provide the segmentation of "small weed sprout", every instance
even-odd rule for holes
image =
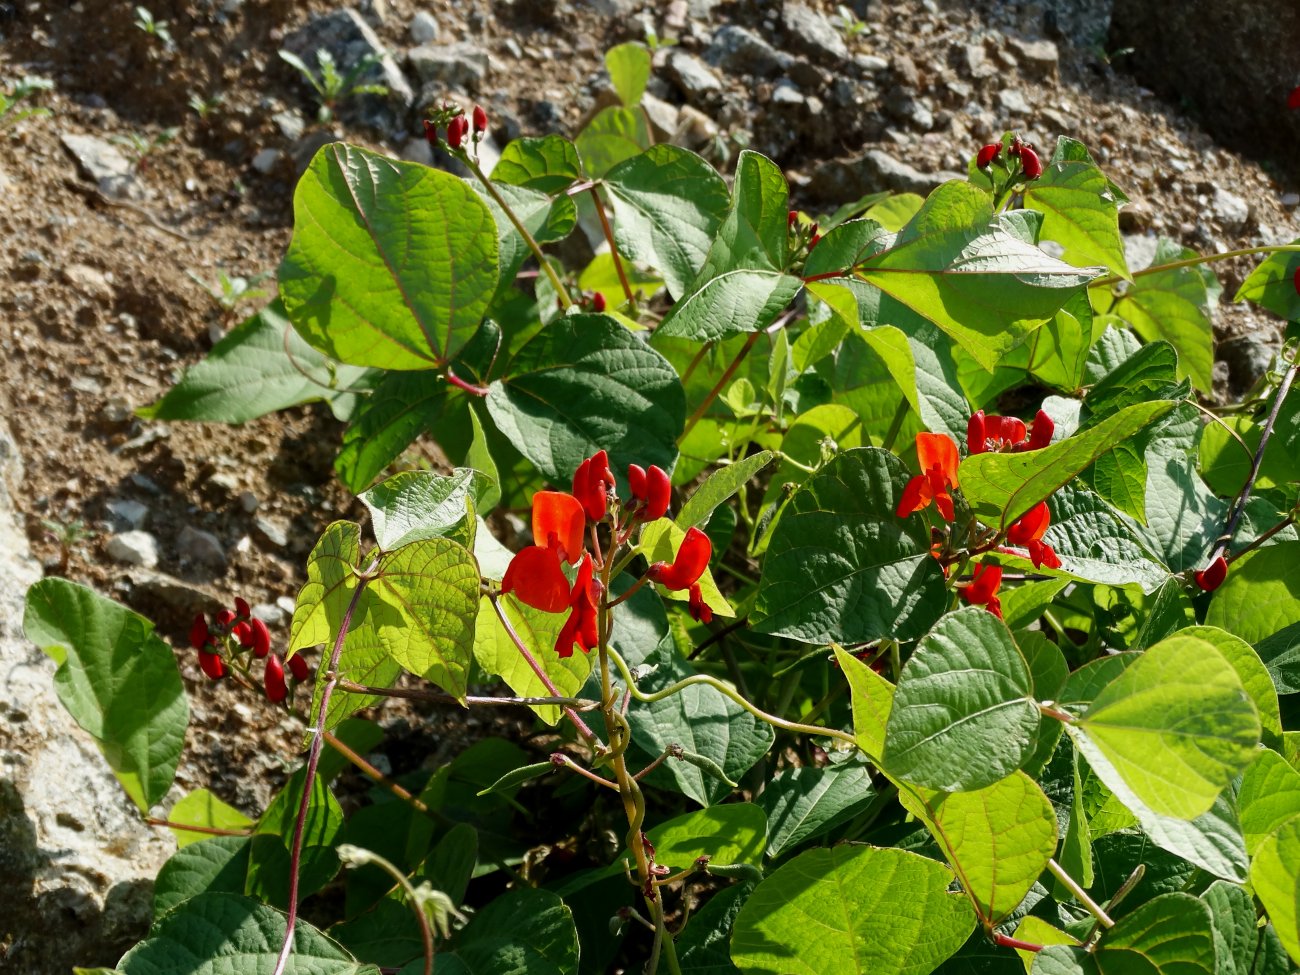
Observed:
[[[34,76],[28,76],[17,82],[12,89],[0,91],[0,130],[13,127],[25,119],[51,115],[49,109],[39,106],[21,104],[33,100],[40,92],[52,90],[54,84],[50,79]]]
[[[167,145],[175,140],[180,133],[180,127],[167,127],[151,138],[136,132],[110,137],[111,141],[123,147],[131,157],[132,172],[138,175],[142,174],[147,170],[150,158]]]
[[[135,11],[136,15],[135,26],[148,36],[159,41],[168,52],[176,46],[169,29],[169,22],[155,19],[151,12],[143,6],[136,6]]]
[[[279,50],[279,57],[298,71],[314,90],[320,103],[317,115],[318,122],[327,123],[332,120],[339,103],[346,98],[362,95],[388,95],[389,88],[381,83],[359,83],[358,79],[370,68],[380,62],[379,56],[373,53],[365,56],[345,74],[341,74],[333,57],[328,51],[321,49],[315,53],[319,68],[319,73],[313,71],[298,55],[286,50]]]
[[[47,536],[59,549],[58,573],[63,573],[67,571],[72,553],[84,542],[94,537],[95,533],[87,527],[83,520],[77,519],[65,521],[60,519],[44,519],[40,520]]]
[[[208,119],[224,102],[225,97],[223,93],[218,92],[208,96],[204,96],[194,91],[190,96],[187,103],[191,110],[195,112],[201,122],[206,123]]]
[[[217,284],[211,284],[192,272],[187,272],[188,276],[199,285],[220,309],[223,325],[228,327],[237,316],[239,306],[243,303],[268,297],[269,291],[256,287],[269,277],[269,271],[248,278],[228,275],[224,269],[217,268]]]

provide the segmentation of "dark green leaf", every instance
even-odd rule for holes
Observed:
[[[771,778],[758,801],[767,814],[768,824],[767,856],[774,857],[826,832],[860,812],[876,795],[866,765],[857,762],[823,768],[807,767],[786,769]]]
[[[579,179],[581,175],[577,151],[573,144],[556,133],[540,138],[522,138],[514,140],[504,148],[491,176],[495,182],[531,188],[550,194],[558,193]]]

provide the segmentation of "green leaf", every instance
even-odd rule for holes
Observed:
[[[634,742],[649,755],[657,755],[674,743],[714,763],[733,781],[745,774],[772,747],[775,731],[715,688],[697,684],[652,704],[635,703],[631,713]],[[670,759],[650,781],[672,780],[680,791],[703,806],[720,801],[732,792],[730,787],[696,764]],[[678,655],[670,638],[661,642],[657,650],[642,665],[655,668],[640,684],[643,690],[652,693],[696,673],[693,667]]]
[[[284,937],[287,922],[283,913],[245,897],[223,892],[201,893],[164,917],[150,933],[150,937],[127,952],[116,969],[124,975],[172,975],[181,971],[195,975],[224,975],[228,973],[273,971]],[[319,931],[300,919],[295,926],[291,957],[286,971],[299,975],[379,975],[376,967],[359,963]]]
[[[662,273],[670,295],[680,300],[703,265],[730,201],[725,182],[705,160],[686,150],[672,145],[656,145],[610,169],[603,182],[611,198],[615,239],[621,254],[627,259],[642,262]]]
[[[835,646],[835,656],[852,689],[852,708],[855,738],[860,748],[877,764],[884,750],[887,723],[892,706],[895,687],[860,660],[840,647]]]
[[[656,862],[677,870],[688,868],[700,857],[707,856],[714,865],[741,864],[761,865],[767,833],[766,817],[760,808],[749,802],[713,806],[677,817],[648,831],[647,836],[656,851]]]
[[[942,791],[972,791],[993,784],[1019,768],[1033,751],[1040,717],[1027,664],[1003,622],[981,608],[968,607],[944,616],[918,645],[901,672],[887,726],[883,765],[886,771],[908,783]]]
[[[867,209],[863,215],[865,219],[873,220],[889,231],[897,232],[911,220],[924,204],[926,198],[916,193],[900,193],[892,195]]]
[[[536,243],[542,244],[564,240],[577,224],[577,209],[572,199],[567,196],[550,197],[539,189],[506,184],[495,187],[516,217],[530,233]],[[510,289],[520,266],[532,256],[532,251],[503,208],[489,193],[482,189],[479,196],[491,213],[498,232],[499,260],[499,289]]]
[[[1187,376],[1198,389],[1208,392],[1212,387],[1213,343],[1213,310],[1222,287],[1206,264],[1144,274],[1138,277],[1112,310],[1147,341],[1166,340],[1177,350],[1179,359],[1179,378]],[[1163,238],[1158,243],[1153,266],[1196,257],[1196,252]]]
[[[1042,236],[1064,247],[1062,258],[1069,263],[1080,266],[1100,264],[1125,277],[1129,277],[1118,222],[1118,205],[1109,180],[1091,158],[1081,143],[1061,136],[1054,154],[1039,179],[1029,184],[1024,195],[1024,205],[1043,214]]]
[[[777,456],[772,450],[762,450],[716,470],[695,490],[674,519],[676,524],[684,530],[704,524],[718,507],[726,502],[763,470],[769,466]]]
[[[499,601],[515,632],[561,695],[576,695],[582,688],[592,667],[591,657],[578,651],[566,658],[559,657],[553,647],[567,617],[566,613],[546,613],[523,604],[510,595],[504,595]],[[475,659],[486,674],[500,676],[516,695],[529,697],[551,697],[551,692],[524,658],[505,629],[488,599],[480,599],[473,649]],[[530,705],[531,709],[548,725],[554,726],[562,716],[561,707],[554,705]]]
[[[152,622],[83,586],[56,577],[39,580],[27,592],[23,625],[26,636],[57,663],[54,679],[55,694],[79,726],[92,737],[127,794],[143,814],[164,798],[174,779],[189,718],[189,708],[172,649],[155,634]]]
[[[1092,492],[1075,484],[1069,484],[1053,492],[1049,502],[1051,525],[1044,540],[1054,547],[1062,562],[1062,570],[1076,578],[1114,586],[1136,584],[1145,592],[1155,592],[1170,578],[1169,569],[1150,550],[1152,540],[1144,537],[1140,528]]]
[[[823,768],[809,767],[785,769],[771,778],[758,801],[766,813],[768,822],[767,856],[774,857],[830,830],[859,813],[876,795],[868,768],[864,764],[855,762]]]
[[[1224,495],[1235,495],[1246,482],[1261,440],[1264,425],[1261,419],[1239,415],[1218,418],[1204,427],[1199,446],[1199,468],[1206,481],[1215,492]],[[1255,489],[1277,488],[1300,481],[1300,456],[1277,435],[1269,440],[1255,483]],[[1279,412],[1278,424],[1286,422],[1286,417]],[[1284,409],[1292,403],[1292,397],[1288,396]]]
[[[1104,935],[1098,948],[1091,954],[1081,949],[1067,946],[1050,946],[1040,952],[1032,968],[1033,975],[1215,975],[1215,943],[1209,906],[1187,893],[1169,893],[1153,899],[1119,920]]]
[[[458,469],[449,477],[424,471],[407,471],[381,482],[358,497],[370,512],[372,530],[381,550],[392,551],[412,542],[439,537],[450,537],[471,549],[476,526],[473,496],[479,477],[474,470]]]
[[[1206,624],[1226,630],[1254,645],[1289,626],[1300,623],[1300,573],[1293,571],[1300,562],[1300,542],[1289,541],[1257,549],[1234,561],[1226,580],[1214,594],[1206,615]]]
[[[136,411],[144,419],[207,421],[238,424],[291,406],[324,399],[336,410],[355,399],[351,388],[360,384],[366,371],[363,367],[344,365],[319,354],[293,330],[278,299],[224,335],[202,361],[186,369],[180,381],[158,401]]]
[[[1261,750],[1243,774],[1236,801],[1247,852],[1253,857],[1265,839],[1290,820],[1300,816],[1300,773],[1275,751]]]
[[[505,147],[492,173],[493,182],[526,187],[550,194],[555,194],[567,188],[582,176],[577,150],[571,142],[556,133],[540,138],[522,138],[514,140]]]
[[[1300,294],[1294,286],[1294,275],[1300,264],[1300,252],[1279,252],[1267,256],[1244,281],[1233,299],[1234,302],[1251,301],[1288,321],[1300,320]],[[1300,241],[1291,241],[1292,246],[1298,245]]]
[[[682,975],[740,975],[730,958],[729,944],[734,921],[755,884],[748,882],[742,882],[720,890],[710,898],[704,906],[691,915],[690,922],[677,938],[677,951]]]
[[[556,766],[550,760],[519,767],[507,773],[485,788],[479,791],[476,795],[483,796],[491,793],[504,792],[513,794],[517,787],[525,782],[555,772]]]
[[[250,838],[239,836],[201,836],[190,834],[196,841],[183,845],[160,869],[154,883],[153,912],[155,924],[167,913],[191,898],[205,892],[244,893],[249,863]]]
[[[222,801],[206,789],[198,789],[190,792],[174,804],[167,816],[168,822],[190,826],[239,830],[252,825],[253,821],[238,810]],[[172,832],[176,838],[178,847],[183,848],[204,839],[204,833],[173,827]]]
[[[1251,895],[1241,886],[1217,880],[1201,897],[1211,911],[1216,956],[1215,975],[1252,975],[1259,938],[1255,907]]]
[[[1278,749],[1282,746],[1282,724],[1277,694],[1267,668],[1253,648],[1243,640],[1213,626],[1191,626],[1178,631],[1183,635],[1197,637],[1213,645],[1232,666],[1255,706],[1261,722],[1263,743],[1269,748]]]
[[[924,823],[944,853],[985,926],[990,929],[1004,920],[1016,909],[1047,866],[1057,847],[1057,823],[1053,806],[1037,784],[1023,772],[1019,771],[977,791],[946,793],[923,789],[900,788],[900,803]]]
[[[611,106],[601,110],[580,133],[576,140],[576,147],[587,175],[594,180],[603,177],[615,166],[649,148],[652,141],[646,116],[642,110],[619,106]]]
[[[1175,403],[1158,401],[1133,405],[1114,414],[1086,431],[1038,450],[1015,453],[982,453],[967,457],[960,466],[958,476],[963,493],[977,515],[988,524],[1002,528],[1007,527],[1041,501],[1069,482],[1102,455],[1168,413]]]
[[[371,394],[360,402],[346,431],[334,467],[340,479],[349,490],[359,494],[422,433],[437,426],[451,403],[447,385],[429,372],[389,372],[380,380]]]
[[[505,377],[491,384],[486,406],[502,434],[551,482],[567,482],[582,460],[601,449],[608,450],[612,466],[621,470],[629,463],[655,464],[671,472],[677,457],[676,440],[685,423],[685,396],[675,370],[661,355],[611,318],[603,315],[574,315],[553,322],[523,347],[507,369]]]
[[[921,518],[900,519],[894,514],[909,473],[895,455],[872,447],[841,452],[795,493],[782,514],[770,541],[751,621],[755,630],[807,642],[863,642],[881,638],[912,639],[924,632],[943,612],[947,599],[942,570],[930,554],[930,535]]]
[[[1029,333],[1047,321],[1079,289],[1098,275],[1099,269],[1079,269],[1050,257],[1017,234],[1003,219],[994,215],[988,194],[967,182],[951,181],[935,190],[915,217],[899,233],[892,247],[868,258],[858,269],[861,277],[943,329],[988,371]]]
[[[1252,860],[1250,878],[1255,893],[1265,908],[1278,936],[1293,961],[1300,965],[1300,819],[1293,818],[1285,823],[1260,844]]]
[[[627,42],[609,49],[605,55],[605,64],[612,83],[624,106],[633,109],[640,101],[651,72],[651,59],[650,52],[644,44],[637,42]]]
[[[745,150],[739,156],[730,208],[724,217],[703,264],[686,293],[659,325],[656,335],[687,338],[698,342],[718,340],[736,332],[754,332],[770,325],[802,287],[801,279],[785,273],[788,226],[788,190],[781,169],[760,154]]]
[[[745,975],[926,975],[961,947],[973,927],[974,916],[963,895],[947,890],[954,874],[941,864],[909,852],[863,846],[842,846],[807,851],[775,871],[755,889],[735,921],[731,957]]]
[[[1190,820],[1209,810],[1216,797],[1250,761],[1261,735],[1259,717],[1234,668],[1213,645],[1197,637],[1177,634],[1150,648],[1101,692],[1084,715],[1067,727],[1098,777],[1122,800],[1131,795],[1158,814]]]
[[[398,370],[431,369],[448,363],[478,327],[498,283],[497,229],[488,209],[464,180],[420,164],[400,162],[340,142],[320,148],[294,194],[294,236],[279,270],[280,293],[288,316],[308,345],[342,362]]]

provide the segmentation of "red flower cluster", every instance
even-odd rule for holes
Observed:
[[[971,583],[956,588],[962,600],[971,605],[984,605],[996,618],[1003,619],[1000,601],[997,593],[1002,577],[1002,568],[996,565],[981,563],[975,567]]]
[[[957,487],[958,449],[956,442],[946,435],[922,432],[916,436],[916,451],[922,473],[912,478],[904,488],[896,513],[898,517],[905,517],[928,506],[933,502],[943,518],[951,523],[956,516],[950,489]]]
[[[1060,559],[1050,545],[1043,542],[1042,538],[1050,524],[1050,513],[1046,502],[1040,502],[1010,526],[1007,532],[1007,541],[1012,545],[1026,548],[1030,558],[1036,568],[1044,566],[1054,569],[1059,568],[1061,564]]]
[[[533,544],[522,549],[513,558],[501,582],[501,593],[511,593],[523,603],[546,613],[569,612],[554,649],[560,657],[571,657],[575,645],[588,652],[599,644],[598,619],[604,588],[596,573],[598,556],[587,548],[588,528],[605,521],[616,493],[607,453],[603,449],[581,463],[575,473],[571,492],[541,491],[534,495],[532,507]],[[670,589],[691,589],[690,609],[695,618],[708,622],[713,614],[700,595],[698,579],[708,564],[712,546],[704,533],[692,528],[673,563],[655,563],[646,576]],[[625,525],[615,524],[615,533],[629,531],[633,522],[657,520],[667,513],[672,488],[668,474],[655,465],[646,470],[637,465],[629,465],[628,480],[632,496],[619,513],[631,515]],[[564,568],[566,564],[577,571],[571,585]]]
[[[1041,160],[1031,145],[1016,137],[1007,150],[1008,156],[1019,159],[1022,175],[1029,180],[1036,180],[1041,176],[1043,169]],[[979,170],[986,170],[1000,157],[1003,147],[999,142],[985,145],[977,152],[976,165]]]
[[[981,410],[972,415],[968,423],[967,438],[968,453],[972,455],[986,452],[1038,450],[1049,445],[1054,431],[1054,422],[1041,408],[1029,426],[1017,418],[993,415],[987,416]]]
[[[211,622],[204,613],[198,613],[191,624],[189,639],[191,646],[198,651],[200,667],[205,675],[215,681],[229,674],[228,659],[232,661],[239,652],[250,651],[255,658],[265,658],[264,685],[268,698],[277,703],[287,698],[288,691],[285,681],[283,664],[278,655],[270,653],[271,643],[269,630],[263,621],[252,616],[249,604],[241,597],[235,597],[235,610],[223,609],[212,615]],[[300,654],[289,659],[289,668],[294,682],[306,681],[310,675],[309,666]]]
[[[471,132],[471,118],[461,113],[453,116],[446,122],[446,145],[453,150],[460,149]],[[488,127],[488,116],[481,106],[475,105],[472,111],[472,125],[473,137],[475,144],[483,137]],[[437,122],[425,119],[423,125],[426,140],[432,147],[437,148],[439,143]],[[442,117],[458,110],[450,106],[443,106]]]

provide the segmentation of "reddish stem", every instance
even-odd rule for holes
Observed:
[[[625,298],[631,308],[635,309],[636,304],[635,297],[626,274],[625,268],[615,240],[605,207],[599,193],[598,186],[594,183],[588,187],[601,223],[604,235],[609,246],[617,274],[624,293]]]
[[[833,278],[840,277],[844,277],[848,275],[850,269],[840,269],[801,278],[805,284]]]
[[[148,826],[163,827],[210,835],[223,836],[247,836],[252,835],[251,830],[243,829],[229,829],[174,822],[173,821],[151,817],[146,817],[144,821]]]
[[[992,934],[994,942],[1000,946],[1008,947],[1016,949],[1037,952],[1043,950],[1044,945],[1024,941],[996,932]]]
[[[471,395],[479,397],[486,397],[489,391],[486,387],[475,385],[468,382],[455,375],[455,374],[449,367],[446,373],[446,378],[449,383]]]
[[[725,371],[686,422],[682,433],[678,440],[679,445],[704,415],[713,402],[725,387],[754,346],[762,332],[756,331],[749,333],[746,341],[739,352],[728,365]]]

